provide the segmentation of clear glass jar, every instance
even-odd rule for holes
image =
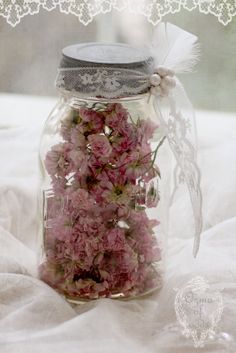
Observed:
[[[168,181],[170,174],[166,173],[160,180],[161,164],[167,171],[165,137],[159,123],[148,93],[119,99],[89,99],[79,98],[75,95],[63,95],[46,122],[41,141],[40,154],[42,165],[42,183],[41,198],[42,212],[43,256],[39,269],[40,278],[58,291],[71,301],[78,301],[103,297],[116,298],[131,298],[146,294],[162,287],[163,279],[163,271],[165,240],[168,222],[166,202],[161,203],[168,193]]]
[[[41,140],[40,153],[42,176],[42,187],[40,192],[42,221],[41,231],[43,248],[39,269],[39,277],[71,301],[78,302],[104,297],[111,298],[133,298],[147,294],[161,288],[163,283],[165,247],[168,230],[168,206],[171,172],[170,153],[165,135],[166,130],[158,120],[158,114],[154,109],[154,99],[150,90],[151,84],[157,84],[158,75],[153,75],[153,58],[147,53],[123,44],[84,43],[70,46],[63,49],[63,54],[56,83],[61,95],[60,100],[46,122]]]

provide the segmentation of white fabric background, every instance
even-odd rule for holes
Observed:
[[[105,299],[73,307],[44,283],[35,278],[37,270],[36,255],[38,245],[36,208],[37,202],[37,185],[38,169],[37,151],[42,124],[54,104],[54,99],[0,95],[0,248],[0,353],[7,353],[175,353],[212,352],[217,353],[236,352],[236,160],[236,116],[209,112],[198,112],[197,122],[199,133],[199,161],[202,172],[204,227],[200,252],[196,260],[192,258],[192,240],[184,239],[178,228],[174,229],[180,238],[172,240],[169,247],[166,280],[166,284],[160,292],[148,298],[124,302]],[[183,337],[177,323],[174,308],[175,288],[179,288],[197,274],[203,275],[212,284],[221,289],[225,307],[218,331],[229,334],[227,341],[212,341],[200,349],[195,349],[191,340]],[[185,211],[187,217],[190,211],[184,208],[184,199],[179,197],[173,207],[174,211]]]

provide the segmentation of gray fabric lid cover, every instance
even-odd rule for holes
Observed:
[[[152,62],[152,58],[149,55],[145,54],[140,50],[126,44],[116,43],[99,43],[93,42],[91,43],[86,43],[73,45],[66,47],[62,50],[63,57],[60,66],[61,67],[87,66],[106,66],[110,67],[115,66],[124,68],[128,68],[134,70],[143,67],[144,70],[147,63]]]
[[[91,88],[80,84],[80,77],[83,72],[83,75],[87,67],[87,69],[89,74],[95,74],[99,68],[103,69],[107,69],[110,75],[114,75],[113,69],[123,69],[135,71],[139,73],[147,74],[147,75],[151,73],[153,66],[153,58],[148,53],[126,44],[116,43],[106,43],[93,42],[89,43],[77,44],[66,47],[62,50],[62,57],[59,68],[61,69],[61,75],[59,84],[57,81],[57,87],[66,89],[67,90],[90,94]],[[136,84],[132,79],[128,81],[126,74],[124,77],[124,84],[127,85],[127,81],[131,88]],[[139,91],[137,91],[138,94],[146,92],[147,88],[143,88]],[[73,70],[68,71],[69,67]],[[65,73],[69,71],[69,75]],[[129,95],[127,91],[126,96]],[[102,86],[101,91],[103,92]]]

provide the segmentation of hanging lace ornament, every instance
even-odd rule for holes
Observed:
[[[110,99],[127,97],[139,94],[147,93],[154,98],[154,106],[159,118],[176,161],[176,165],[174,170],[175,182],[172,199],[179,184],[183,182],[187,185],[192,207],[195,225],[195,233],[193,253],[196,257],[199,248],[202,225],[202,199],[200,185],[200,174],[196,158],[196,134],[194,113],[190,102],[176,74],[191,71],[199,56],[199,47],[197,43],[197,37],[173,25],[161,23],[157,27],[154,32],[151,48],[142,50],[121,44],[119,52],[123,64],[118,66],[111,61],[104,64],[99,63],[99,57],[102,57],[104,50],[109,50],[111,59],[115,54],[117,59],[117,52],[113,51],[112,45],[107,46],[103,44],[97,44],[98,50],[91,59],[89,63],[83,60],[83,52],[85,57],[90,46],[82,44],[65,48],[56,80],[56,86],[65,93],[88,97],[101,97]],[[81,61],[68,59],[73,56],[75,50],[79,50]],[[125,56],[132,55],[134,59],[132,65],[125,63]],[[116,49],[119,44],[113,44]],[[189,112],[185,115],[185,111]]]
[[[20,1],[12,0],[0,0],[0,16],[4,17],[9,24],[14,27],[18,24],[24,16],[37,14],[41,10],[45,10],[50,11],[57,8],[62,13],[75,15],[83,25],[89,25],[97,15],[107,13],[113,10],[123,11],[128,11],[134,14],[141,14],[146,17],[148,21],[154,25],[158,24],[167,14],[172,14],[180,12],[181,10],[190,11],[196,10],[203,14],[210,14],[216,17],[221,24],[226,25],[231,22],[236,13],[236,5],[235,0],[196,0],[192,1],[184,0],[177,0],[173,1],[167,0],[109,0],[43,0],[24,0]]]

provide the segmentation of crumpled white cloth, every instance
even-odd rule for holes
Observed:
[[[202,172],[202,184],[204,200],[204,229],[200,251],[196,260],[192,256],[192,240],[185,238],[177,223],[173,221],[172,228],[178,236],[170,241],[165,286],[159,293],[143,299],[128,301],[120,301],[105,299],[95,301],[79,306],[70,306],[64,299],[48,286],[36,278],[37,268],[37,251],[39,244],[37,237],[37,185],[38,169],[37,151],[42,124],[55,101],[50,99],[0,95],[0,160],[1,164],[0,185],[0,353],[7,353],[133,353],[192,353],[196,351],[220,353],[236,352],[236,199],[236,116],[209,112],[199,112],[197,121],[199,133],[199,161]],[[175,288],[179,288],[196,275],[203,275],[209,282],[222,290],[224,305],[224,312],[220,322],[218,339],[207,343],[203,349],[194,349],[192,340],[184,337],[177,322],[174,309]],[[172,212],[184,212],[185,218],[191,217],[190,210],[185,207],[184,197],[178,196],[172,208]],[[220,337],[227,338],[220,342]]]

